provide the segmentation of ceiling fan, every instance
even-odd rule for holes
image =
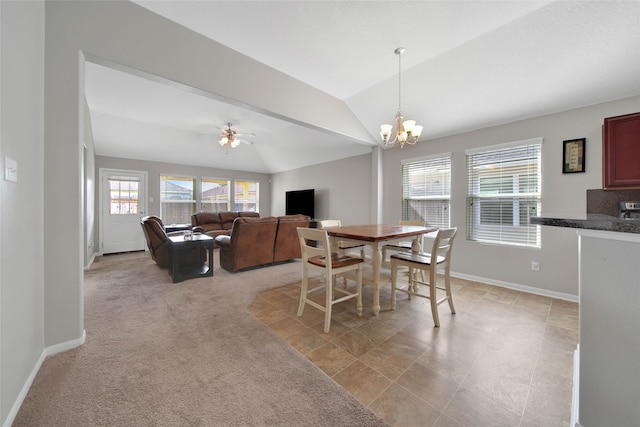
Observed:
[[[232,123],[226,123],[226,128],[221,128],[221,133],[218,142],[222,147],[229,148],[229,147],[234,148],[238,147],[242,143],[249,145],[253,145],[253,142],[245,139],[242,137],[249,136],[255,136],[255,133],[239,133],[231,128]]]

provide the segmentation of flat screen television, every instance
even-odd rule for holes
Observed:
[[[306,189],[308,190],[288,191],[286,193],[286,208],[285,206],[286,215],[302,214],[309,216],[312,220],[314,217],[315,205],[314,201],[315,193],[314,189]]]

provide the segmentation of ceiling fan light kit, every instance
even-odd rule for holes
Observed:
[[[401,148],[406,144],[412,145],[417,142],[423,130],[423,126],[417,125],[415,120],[405,120],[401,112],[401,56],[405,49],[399,46],[394,52],[398,57],[398,110],[395,117],[396,125],[396,131],[392,140],[391,138],[393,131],[393,124],[382,124],[381,127],[380,133],[383,144],[385,148],[391,147],[398,143]]]
[[[219,138],[218,142],[220,146],[228,149],[229,147],[234,148],[238,147],[242,141],[239,137],[240,135],[235,130],[231,129],[232,123],[226,123],[227,129],[222,129],[222,133]],[[251,141],[243,141],[247,144],[251,144]]]

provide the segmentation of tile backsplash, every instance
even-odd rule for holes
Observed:
[[[613,216],[618,216],[617,201],[640,201],[640,189],[626,190],[610,190],[594,189],[592,190],[586,190],[586,196],[587,200],[586,207],[587,214],[603,214]]]

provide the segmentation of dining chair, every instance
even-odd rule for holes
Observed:
[[[339,241],[337,246],[340,253],[344,254],[348,251],[353,250],[359,250],[362,259],[365,260],[365,245],[359,245],[356,243],[352,243],[341,241]],[[323,229],[331,227],[341,227],[341,220],[319,220],[320,229]]]
[[[407,293],[410,300],[413,295],[425,298],[430,300],[432,315],[435,327],[439,327],[438,305],[447,300],[452,314],[456,314],[452,296],[450,282],[450,266],[453,243],[458,228],[451,228],[447,229],[439,229],[435,237],[432,248],[430,253],[420,252],[401,252],[391,255],[391,309],[396,310],[396,291]],[[405,266],[409,267],[408,286],[403,288],[397,286],[397,271],[399,266]],[[444,287],[437,285],[436,281],[438,265],[444,266]],[[418,281],[415,269],[429,272],[429,283],[425,282],[424,278]],[[437,290],[445,291],[445,296],[438,300]],[[422,293],[418,286],[423,285],[428,288],[428,293]]]
[[[402,241],[386,244],[382,248],[382,260],[386,262],[387,251],[399,252],[400,251],[411,251],[413,241]],[[425,226],[427,222],[420,220],[400,220],[398,225],[411,226]]]
[[[353,298],[357,298],[357,314],[362,317],[362,269],[363,259],[331,252],[327,230],[298,227],[297,230],[301,248],[303,273],[299,306],[297,315],[302,316],[306,303],[325,313],[324,326],[324,333],[329,333],[333,305]],[[356,291],[352,292],[345,289],[336,288],[336,276],[352,270],[356,270]],[[321,273],[323,277],[319,285],[309,289],[309,272]],[[323,288],[325,292],[324,305],[313,300],[309,295]],[[333,299],[337,294],[342,294],[339,298]]]

